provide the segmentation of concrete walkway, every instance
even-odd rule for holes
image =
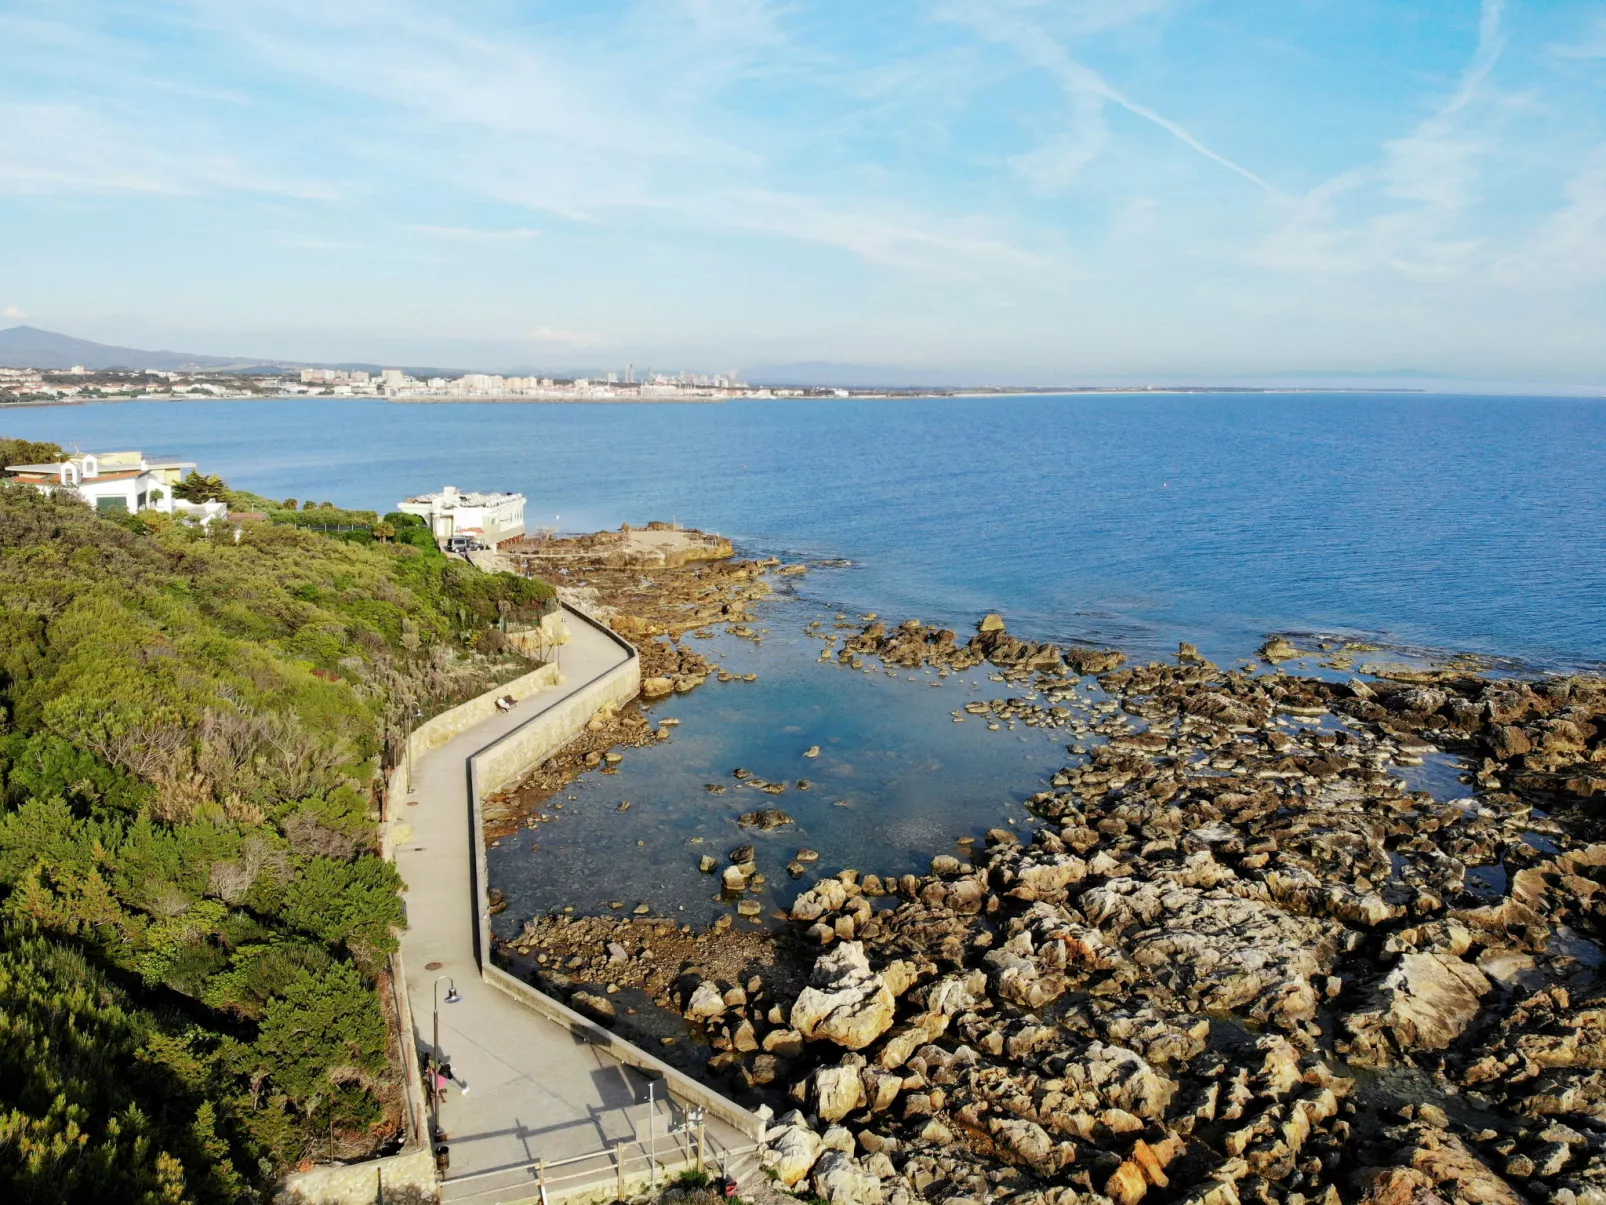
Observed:
[[[444,1000],[451,979],[462,998],[457,1004],[439,1004],[440,1050],[469,1093],[452,1084],[439,1115],[450,1149],[450,1166],[442,1197],[449,1201],[512,1202],[534,1196],[532,1175],[516,1169],[540,1159],[551,1161],[610,1149],[618,1139],[647,1141],[649,1128],[647,1079],[481,980],[474,958],[466,759],[544,709],[560,702],[626,658],[618,646],[584,623],[570,622],[571,642],[559,649],[563,683],[527,698],[509,713],[499,713],[415,761],[413,787],[395,819],[412,831],[397,830],[395,861],[405,883],[408,927],[401,940],[417,1040],[421,1054],[430,1048],[437,998]],[[663,1139],[672,1120],[659,1086],[655,1125],[663,1155],[670,1158],[670,1143]],[[710,1120],[709,1134],[728,1147],[747,1141]],[[591,1164],[600,1183],[614,1174],[601,1157]]]

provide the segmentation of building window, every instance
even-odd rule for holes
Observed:
[[[96,499],[96,509],[100,514],[123,513],[128,513],[127,498],[120,496],[104,496]]]
[[[144,492],[140,492],[137,497],[136,509],[141,510],[146,509],[148,502],[148,495]]]

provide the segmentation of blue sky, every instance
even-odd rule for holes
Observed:
[[[255,0],[0,1],[0,326],[19,321],[102,340],[207,352],[495,366],[581,364],[713,368],[811,359],[1071,378],[1409,368],[1486,378],[1606,382],[1606,4],[1540,0],[875,0],[668,0],[625,4]]]

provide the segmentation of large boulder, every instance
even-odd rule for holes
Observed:
[[[867,1105],[868,1098],[859,1067],[851,1065],[818,1067],[805,1083],[806,1099],[819,1119],[826,1122],[839,1121]]]
[[[1156,1121],[1163,1117],[1177,1087],[1176,1083],[1155,1071],[1141,1056],[1125,1048],[1095,1041],[1089,1045],[1080,1057],[1067,1066],[1065,1076],[1068,1086],[1073,1085],[1095,1098],[1099,1105],[1123,1111],[1139,1118]]]
[[[1075,1149],[1070,1143],[1058,1143],[1037,1123],[1023,1119],[994,1119],[989,1122],[989,1131],[995,1143],[1010,1161],[1023,1164],[1046,1179],[1058,1175],[1065,1165],[1075,1161]]]
[[[707,1022],[723,1015],[726,1009],[724,997],[715,984],[709,981],[705,981],[697,985],[686,1005],[683,1015],[690,1020]]]
[[[1070,670],[1078,674],[1089,675],[1103,674],[1114,670],[1127,660],[1125,654],[1117,651],[1079,647],[1073,647],[1066,650],[1063,655],[1064,662]]]
[[[1301,655],[1299,649],[1282,636],[1278,635],[1270,638],[1261,646],[1259,652],[1262,658],[1274,664],[1282,661],[1296,658]]]
[[[988,952],[983,960],[990,970],[994,992],[1001,998],[1026,1009],[1035,1010],[1057,999],[1068,988],[1068,982],[1064,976],[1055,972],[1042,970],[1033,959],[1009,949],[1001,949]]]
[[[1401,1049],[1444,1050],[1468,1028],[1480,1009],[1480,998],[1491,990],[1491,983],[1478,968],[1453,955],[1441,953],[1412,953],[1404,955],[1377,988],[1373,1006],[1350,1015],[1345,1021],[1356,1037],[1359,1050],[1375,1062],[1390,1061],[1387,1046],[1380,1037],[1387,1030]]]
[[[829,1040],[852,1050],[861,1050],[892,1026],[896,999],[882,976],[872,971],[861,942],[847,940],[817,959],[809,983],[791,1007],[790,1026],[810,1040]]]
[[[801,1117],[795,1113],[787,1116],[795,1120],[781,1124],[771,1129],[765,1139],[767,1148],[761,1157],[762,1166],[773,1173],[786,1188],[793,1188],[807,1178],[819,1155],[821,1148],[821,1139],[801,1121]]]
[[[1155,925],[1126,934],[1132,961],[1199,1012],[1245,1012],[1251,1019],[1291,1028],[1311,1019],[1317,1011],[1317,994],[1310,980],[1331,970],[1341,927],[1329,919],[1295,915],[1257,899],[1243,898],[1224,889],[1205,890],[1165,884],[1154,901],[1143,891],[1115,897],[1137,922]],[[1157,906],[1151,921],[1147,919],[1150,904]],[[1108,931],[1110,920],[1100,923]]]
[[[814,921],[832,912],[839,911],[848,901],[846,886],[837,879],[825,879],[797,897],[791,910],[793,920]],[[800,857],[800,861],[813,861]]]
[[[815,1164],[811,1181],[815,1197],[835,1205],[879,1205],[883,1200],[883,1191],[879,1178],[861,1167],[855,1160],[838,1150],[828,1150]]]

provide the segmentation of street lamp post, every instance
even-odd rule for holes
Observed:
[[[446,1005],[460,1002],[462,998],[450,976],[437,976],[432,986],[433,1016],[432,1047],[430,1052],[428,1088],[430,1093],[432,1117],[432,1139],[440,1136],[438,1074],[442,1062],[439,1033],[439,1012],[442,1001],[439,992],[439,986],[442,981],[448,982],[448,990],[444,998]]]
[[[413,714],[413,722],[405,738],[404,751],[406,759],[406,791],[410,794],[413,790],[413,757],[411,739],[423,717],[423,709],[415,707]]]

